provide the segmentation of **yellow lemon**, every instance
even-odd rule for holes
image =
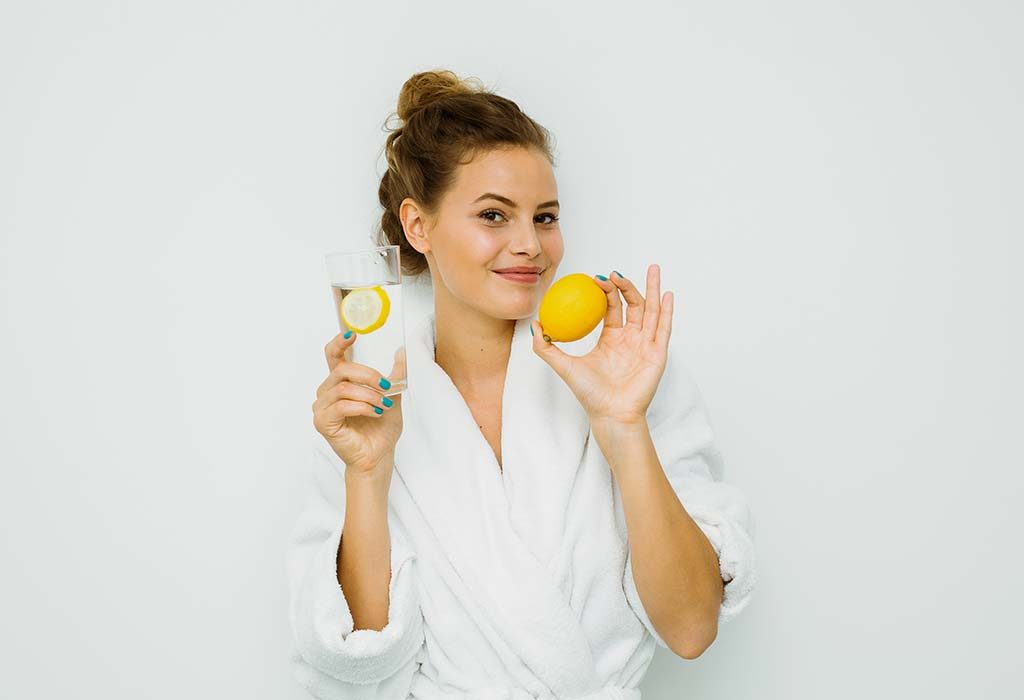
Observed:
[[[574,273],[565,276],[553,283],[542,299],[539,307],[538,318],[544,332],[552,341],[569,342],[583,338],[593,330],[606,314],[608,304],[607,295],[591,277],[582,273]]]
[[[346,326],[357,333],[366,334],[373,332],[383,326],[389,315],[391,303],[388,296],[384,289],[377,285],[369,287],[358,288],[348,292],[342,301],[340,309],[341,317]]]

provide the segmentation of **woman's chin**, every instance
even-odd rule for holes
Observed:
[[[494,310],[494,316],[510,320],[520,319],[529,316],[533,316],[538,306],[538,302],[534,294],[512,294],[506,293],[498,297],[492,297],[491,302],[488,306]]]

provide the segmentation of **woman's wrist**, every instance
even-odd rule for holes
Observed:
[[[361,490],[382,490],[386,492],[389,487],[394,466],[394,454],[392,450],[384,456],[377,464],[370,468],[347,468],[345,472],[345,479],[346,487]]]

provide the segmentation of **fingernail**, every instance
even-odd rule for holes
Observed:
[[[391,384],[389,380],[385,378],[381,378],[379,382],[380,386],[385,389],[389,389],[391,386]]]
[[[531,323],[529,327],[529,329],[532,337],[533,336],[536,334],[534,334],[532,322]]]
[[[612,271],[621,278],[624,278],[624,276],[619,272],[615,270]]]
[[[599,279],[603,281],[607,281],[608,279],[606,276],[598,274],[597,277]]]
[[[375,406],[374,409],[375,412],[379,415],[383,413],[383,409],[380,408]]]
[[[344,335],[343,337],[346,339],[347,339],[351,336],[353,332],[352,330],[348,330]]]
[[[383,402],[386,407],[391,407],[393,404],[393,400],[387,397],[383,397],[382,400],[382,404]]]

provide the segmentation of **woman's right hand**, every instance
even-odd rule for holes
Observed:
[[[317,390],[317,398],[312,405],[314,426],[325,438],[349,469],[362,473],[372,473],[387,454],[393,450],[402,431],[401,393],[386,398],[394,404],[387,407],[380,382],[383,375],[371,367],[345,359],[345,353],[359,336],[355,332],[347,340],[340,332],[324,349],[330,373]],[[380,415],[374,410],[375,406],[383,409]]]

